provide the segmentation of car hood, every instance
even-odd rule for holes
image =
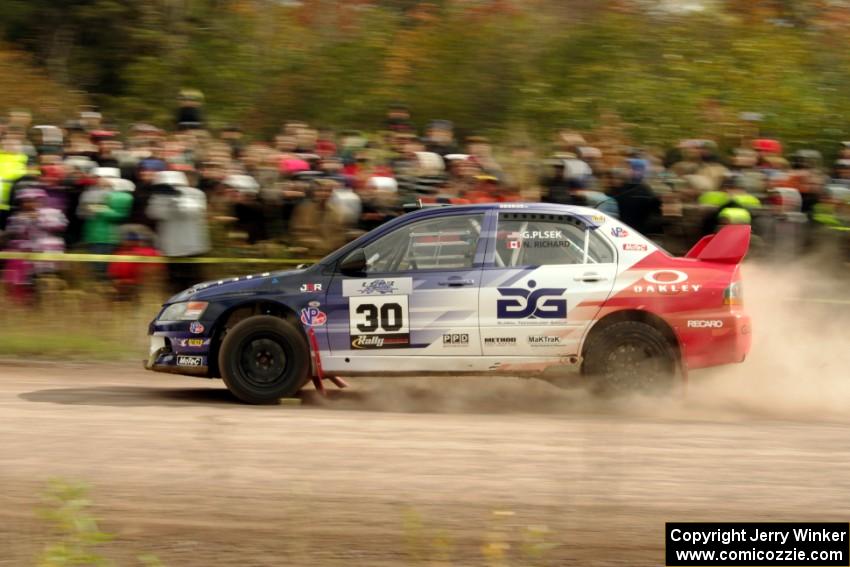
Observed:
[[[199,283],[171,297],[166,303],[169,304],[183,301],[196,300],[207,300],[226,295],[244,294],[268,291],[285,290],[289,285],[300,286],[300,277],[306,270],[302,269],[271,272],[226,278]]]

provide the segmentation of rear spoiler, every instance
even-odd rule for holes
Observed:
[[[748,225],[727,225],[717,233],[703,237],[684,257],[704,261],[731,264],[737,264],[741,262],[748,252],[752,227]]]

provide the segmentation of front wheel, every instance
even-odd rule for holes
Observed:
[[[241,401],[253,404],[273,403],[283,397],[290,397],[297,393],[309,379],[310,361],[308,346],[303,336],[291,323],[276,317],[263,315],[251,317],[240,322],[227,332],[219,353],[219,366],[224,381],[230,391]]]
[[[592,389],[598,393],[613,394],[630,392],[661,393],[668,391],[672,388],[676,372],[676,354],[674,348],[660,331],[651,325],[636,321],[624,321],[612,324],[591,337],[586,348],[582,372],[590,379]]]

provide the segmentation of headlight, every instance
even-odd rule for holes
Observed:
[[[160,316],[158,320],[163,321],[199,320],[208,306],[208,302],[182,302],[173,304],[167,307]]]

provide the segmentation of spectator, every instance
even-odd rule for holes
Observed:
[[[454,133],[454,127],[452,122],[447,120],[435,120],[429,126],[427,133],[426,147],[427,151],[438,154],[441,156],[458,153],[458,149],[455,142]]]
[[[143,225],[152,229],[155,228],[155,221],[147,216],[147,207],[153,191],[154,179],[158,172],[165,170],[165,163],[160,160],[153,158],[141,160],[138,166],[138,170],[136,176],[137,182],[134,194],[133,206],[130,215],[129,222],[133,224]]]
[[[757,154],[757,167],[769,173],[775,170],[780,169],[782,157],[782,146],[779,141],[772,139],[757,139],[752,141],[752,148]]]
[[[102,120],[102,114],[97,109],[97,107],[89,105],[85,105],[80,109],[79,118],[79,122],[82,128],[87,132],[92,132],[101,128]]]
[[[620,218],[624,222],[642,234],[649,235],[655,234],[660,230],[661,222],[661,202],[645,182],[645,175],[648,165],[645,160],[638,158],[627,159],[627,168],[619,178],[609,193],[617,202]]]
[[[850,188],[850,158],[843,158],[836,161],[834,165],[834,175],[830,184],[838,185]]]
[[[288,125],[289,131],[295,138],[296,143],[295,152],[299,154],[315,154],[318,140],[318,132],[304,123],[296,122]]]
[[[226,176],[226,165],[220,160],[215,160],[207,158],[201,165],[199,171],[199,175],[198,188],[209,198],[211,193],[215,191]]]
[[[511,183],[520,188],[523,200],[536,201],[541,200],[541,191],[540,187],[541,175],[541,164],[534,157],[534,151],[528,144],[520,143],[512,146],[510,156],[506,163],[507,177]],[[601,174],[603,170],[600,162],[593,173]],[[597,152],[601,161],[602,154],[595,148],[591,148]],[[590,165],[592,164],[582,155],[582,159]]]
[[[338,151],[337,145],[334,139],[334,133],[330,130],[325,129],[319,131],[315,150],[318,156],[323,159],[336,155]]]
[[[71,121],[66,124],[64,140],[66,141],[65,156],[77,156],[92,159],[96,157],[98,149],[92,142],[91,137],[79,121]]]
[[[77,216],[84,220],[83,233],[83,239],[89,251],[93,254],[112,254],[119,241],[118,227],[130,214],[132,207],[133,197],[131,193],[126,191],[115,191],[115,182],[120,180],[120,171],[114,168],[96,168],[94,174],[97,182],[82,193],[77,210]],[[106,275],[106,264],[97,263],[95,267],[96,273],[102,277]]]
[[[334,158],[337,154],[342,161],[343,167],[343,171],[348,174],[354,173],[357,169],[357,158],[366,156],[364,150],[368,147],[369,143],[367,138],[359,131],[355,130],[348,130],[341,133],[338,151],[331,152],[329,151],[321,152],[321,159],[326,160]]]
[[[388,107],[386,114],[385,125],[386,129],[395,132],[412,132],[414,129],[411,120],[410,112],[407,106],[397,103]]]
[[[8,250],[19,252],[63,252],[64,243],[60,235],[68,223],[62,211],[45,206],[47,195],[41,188],[29,187],[21,190],[15,195],[20,204],[19,210],[9,218],[7,229]],[[35,298],[35,284],[38,277],[55,271],[56,267],[53,262],[21,260],[8,260],[4,274],[4,279],[10,296],[16,301],[23,303],[31,303]]]
[[[183,89],[178,96],[178,107],[176,121],[179,129],[183,130],[194,129],[203,127],[204,122],[202,108],[204,100],[204,96],[202,92],[196,89]]]
[[[189,186],[187,177],[181,172],[163,171],[156,174],[151,196],[146,211],[148,217],[157,222],[157,233],[159,246],[164,255],[170,258],[184,259],[197,257],[207,253],[210,249],[210,245],[206,215],[207,199],[203,191]],[[200,271],[197,264],[168,263],[169,282],[171,290],[176,293],[190,286],[199,280]]]
[[[247,246],[273,241],[301,246],[311,255],[326,253],[363,230],[368,230],[399,214],[402,204],[420,201],[455,203],[509,201],[520,198],[594,207],[616,214],[639,231],[681,240],[675,249],[685,248],[703,230],[712,230],[725,222],[737,222],[771,191],[793,187],[801,193],[804,210],[821,218],[832,202],[818,154],[807,150],[795,152],[790,169],[777,139],[753,139],[730,155],[729,166],[736,174],[735,188],[718,187],[728,172],[713,140],[686,139],[661,162],[662,150],[638,151],[623,145],[626,138],[605,127],[588,136],[562,129],[553,142],[554,157],[541,163],[530,144],[512,144],[510,154],[499,154],[488,139],[478,135],[465,138],[464,153],[457,152],[454,125],[446,120],[432,121],[423,140],[417,137],[406,108],[394,104],[386,114],[387,131],[378,139],[356,130],[316,130],[304,122],[287,121],[272,144],[259,141],[243,144],[243,134],[238,127],[225,127],[217,140],[201,128],[203,97],[199,91],[183,91],[180,96],[179,131],[170,133],[144,123],[132,126],[125,151],[118,132],[103,126],[99,113],[82,115],[66,123],[64,132],[48,124],[29,129],[30,115],[13,116],[0,130],[0,218],[15,212],[14,190],[41,189],[48,193],[45,207],[63,210],[69,222],[64,232],[68,248],[82,239],[90,251],[109,252],[121,241],[122,251],[137,247],[137,240],[114,237],[121,222],[152,227],[162,238],[163,253],[174,258],[206,254],[212,241],[225,252],[238,237]],[[835,167],[833,186],[850,188],[850,143],[845,143]],[[198,277],[194,265],[170,265],[169,276],[173,289],[183,289]],[[706,204],[706,199],[740,202],[742,191],[750,197],[743,207]],[[755,216],[754,232],[766,214],[774,215],[773,209]],[[27,132],[32,136],[34,156],[27,156]],[[117,177],[116,166],[137,186]],[[706,207],[715,207],[710,222],[705,220]],[[506,132],[514,140],[526,138],[521,133]],[[121,217],[121,209],[132,202],[129,214]],[[626,169],[611,168],[624,158]],[[41,170],[27,169],[27,158]],[[505,155],[503,165],[495,156]]]
[[[561,129],[555,135],[554,144],[556,152],[578,155],[579,148],[588,144],[583,136],[578,132],[568,129]]]
[[[35,162],[37,157],[37,150],[27,138],[27,133],[33,120],[31,114],[27,109],[14,109],[9,112],[9,118],[5,137],[11,141],[17,142],[20,146],[20,151],[26,155],[30,163]]]
[[[152,273],[161,269],[161,265],[127,262],[114,262],[109,264],[107,273],[116,290],[117,298],[121,300],[133,300],[138,297],[141,285],[145,282]],[[125,225],[122,229],[122,235],[121,242],[116,250],[117,255],[156,257],[160,255],[153,244],[154,237],[152,232],[146,226],[138,225]]]
[[[468,199],[472,203],[490,203],[503,201],[501,187],[497,178],[492,175],[477,175],[475,179],[476,182],[470,191],[465,194],[464,198]]]
[[[399,214],[397,181],[391,177],[380,177],[376,176],[368,179],[365,186],[359,190],[363,210],[359,222],[359,228],[363,231],[370,231]]]
[[[766,179],[764,174],[760,170],[756,168],[758,157],[756,152],[747,148],[739,148],[734,151],[731,163],[731,170],[740,176],[740,185],[750,193],[756,195],[763,195],[766,190]]]
[[[233,203],[232,207],[233,215],[236,219],[235,228],[246,235],[246,243],[252,245],[268,239],[264,211],[264,205],[259,196],[259,186],[255,179],[248,175],[231,175],[224,179],[223,183],[231,192]]]
[[[591,168],[582,160],[570,153],[566,153],[557,155],[546,162],[549,166],[548,175],[542,182],[545,189],[543,201],[563,204],[577,204],[573,192],[587,187],[593,175]]]
[[[39,183],[46,192],[47,196],[46,206],[61,211],[67,215],[68,213],[68,196],[63,183],[65,174],[63,166],[60,163],[55,165],[45,165],[41,167],[41,174],[39,179]]]
[[[67,248],[73,248],[82,240],[84,219],[77,214],[79,203],[83,193],[96,182],[91,173],[97,165],[86,157],[72,156],[64,160],[63,165],[66,176],[62,183],[66,196],[66,204],[64,210],[69,222],[68,226],[65,232],[65,240]]]
[[[725,177],[719,190],[706,192],[700,196],[699,202],[705,210],[705,215],[701,235],[713,234],[722,224],[752,224],[752,212],[760,207],[760,201],[746,192],[740,185],[740,176],[731,173]],[[794,194],[799,198],[799,192],[793,190]]]
[[[293,213],[290,225],[291,234],[295,244],[306,249],[308,256],[322,256],[336,249],[345,241],[345,232],[344,213],[334,208],[329,201],[333,190],[339,186],[338,182],[331,179],[320,179],[314,185],[308,196],[297,205]]]
[[[97,147],[97,154],[94,159],[100,167],[119,168],[120,164],[115,154],[116,150],[120,149],[121,145],[115,136],[115,132],[107,130],[98,130],[90,132],[92,140]]]
[[[3,138],[0,142],[0,230],[4,229],[11,210],[11,193],[13,184],[27,173],[27,156],[22,152],[20,144],[15,140]]]
[[[60,160],[63,147],[63,134],[61,129],[53,125],[37,125],[32,128],[32,137],[36,146],[35,149],[40,157],[47,156],[55,156]]]
[[[673,157],[666,163],[670,164],[670,171],[679,177],[698,174],[701,164],[701,158],[700,145],[702,141],[690,139],[691,140],[682,140],[672,154]],[[676,155],[679,159],[675,160]]]
[[[241,159],[243,150],[243,133],[241,127],[234,125],[229,125],[221,130],[220,137],[221,141],[227,144],[230,149],[230,154],[232,159],[237,160]]]
[[[470,159],[468,155],[462,154],[448,154],[445,159],[447,165],[448,175],[447,181],[443,186],[441,193],[445,196],[451,198],[464,198],[473,191],[477,183],[476,177],[481,175],[481,171],[475,162]]]
[[[713,187],[718,188],[730,171],[720,162],[719,158],[717,145],[713,141],[707,140],[701,140],[699,147],[700,164],[697,173],[711,180]]]
[[[471,136],[466,139],[466,150],[471,160],[473,160],[484,173],[498,178],[502,181],[503,173],[502,168],[493,155],[493,151],[489,139],[483,136]]]

